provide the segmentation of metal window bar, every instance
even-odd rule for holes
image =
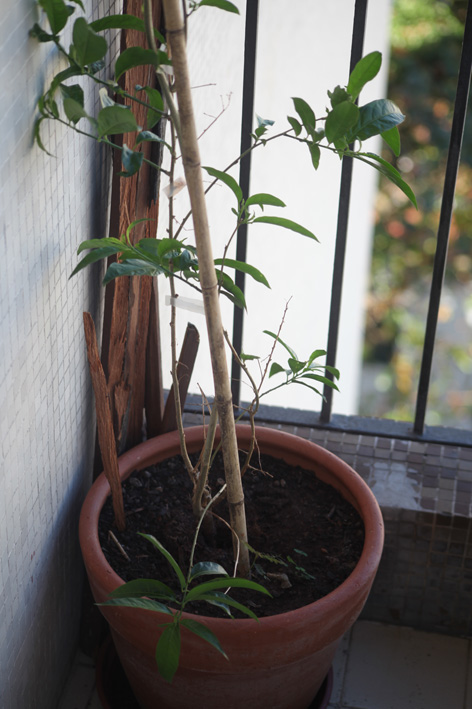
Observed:
[[[248,0],[246,12],[245,35],[245,47],[243,81],[243,91],[240,152],[241,156],[251,147],[253,127],[255,85],[257,38],[259,0]],[[242,308],[234,308],[232,341],[236,352],[240,353],[242,349],[243,326],[244,314]],[[244,199],[248,199],[249,193],[252,152],[248,153],[240,162],[239,183],[242,190]],[[246,261],[248,224],[242,224],[238,231],[236,245],[236,259],[240,261]],[[232,393],[233,401],[238,407],[240,402],[241,372],[238,362],[233,358],[232,367]],[[235,283],[245,293],[245,273],[236,270]]]
[[[342,290],[347,237],[350,200],[352,180],[353,158],[343,158],[339,202],[332,285],[332,290],[329,321],[326,364],[330,366],[336,366],[336,361],[342,294]],[[357,62],[362,58],[367,10],[367,0],[356,0],[355,7],[350,62],[350,71],[352,71]],[[333,389],[325,384],[323,391],[323,401],[320,416],[321,423],[329,423],[332,412]],[[333,378],[327,371],[327,378]]]
[[[431,288],[422,358],[417,396],[414,430],[419,435],[423,434],[429,386],[430,382],[436,332],[442,287],[445,272],[450,228],[457,174],[460,160],[468,100],[472,66],[472,6],[469,0],[468,5],[456,95],[444,184]]]
[[[472,69],[472,4],[469,0],[468,5],[446,171],[436,249],[418,389],[414,424],[361,417],[332,416],[332,388],[324,387],[324,402],[319,416],[315,422],[313,413],[265,407],[268,420],[289,421],[313,425],[322,424],[331,428],[386,436],[397,435],[402,438],[412,438],[425,437],[425,419],[441,293],[445,270],[450,226],[457,173],[459,165]],[[352,159],[344,158],[341,178],[337,228],[327,349],[327,364],[335,367],[339,325],[352,173]],[[257,34],[258,0],[247,0],[241,146],[241,153],[249,147],[253,121]],[[355,6],[350,64],[351,70],[362,56],[368,0],[356,0]],[[428,432],[427,439],[472,446],[467,432],[447,428],[438,433]],[[233,343],[237,351],[242,351],[243,313],[236,308],[233,323]],[[251,165],[250,154],[240,162],[240,182],[244,196],[248,195]],[[237,406],[240,402],[240,372],[238,364],[233,361],[232,376],[233,400]],[[237,259],[246,260],[247,227],[243,226],[237,236]],[[238,272],[236,283],[244,291],[244,274]]]

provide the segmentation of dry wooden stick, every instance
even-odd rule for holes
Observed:
[[[89,366],[95,396],[99,444],[102,458],[105,475],[110,485],[115,522],[118,530],[122,531],[126,528],[121,483],[120,479],[113,426],[106,380],[98,351],[95,327],[90,313],[84,311],[83,316]]]
[[[250,577],[250,565],[248,549],[245,545],[247,541],[247,530],[237,442],[232,403],[232,398],[219,300],[218,283],[214,264],[202,176],[199,150],[192,103],[189,72],[187,63],[185,29],[180,0],[163,0],[163,5],[168,43],[171,53],[180,122],[179,142],[191,206],[199,266],[199,277],[203,298],[212,365],[216,403],[220,425],[227,491],[227,498],[231,524],[241,543],[238,573],[244,577]],[[235,558],[237,555],[237,545],[233,543]],[[151,3],[146,0],[146,7]]]

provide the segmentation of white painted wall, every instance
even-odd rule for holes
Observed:
[[[41,17],[30,0],[19,0],[13,3],[2,2],[0,56],[2,107],[0,114],[0,235],[2,262],[0,289],[0,706],[5,709],[54,709],[75,652],[78,631],[83,573],[77,535],[79,507],[90,482],[94,431],[93,402],[83,339],[82,312],[87,308],[98,317],[98,274],[87,273],[68,282],[68,277],[77,261],[75,253],[78,243],[91,234],[99,235],[101,223],[99,201],[101,197],[101,166],[95,146],[54,125],[44,125],[43,141],[54,157],[49,157],[32,143],[35,105],[46,78],[61,65],[49,46],[28,38],[29,29]],[[87,0],[88,17],[108,5]]]
[[[285,210],[265,210],[295,220],[310,228],[319,238],[320,244],[272,226],[254,225],[249,230],[248,262],[261,269],[272,286],[271,292],[247,278],[248,314],[245,321],[244,351],[265,356],[270,348],[270,339],[261,333],[264,329],[277,330],[286,302],[290,303],[282,335],[293,347],[301,358],[326,345],[340,173],[340,159],[324,151],[319,172],[314,172],[307,151],[291,140],[272,143],[254,152],[251,192],[271,192],[288,204]],[[255,110],[259,115],[277,121],[272,130],[278,132],[288,127],[285,116],[294,114],[291,96],[301,96],[313,106],[317,115],[323,115],[328,99],[326,91],[347,83],[354,2],[350,0],[335,0],[329,3],[303,0],[291,4],[285,0],[267,0],[260,3]],[[244,3],[240,1],[241,17],[208,8],[202,9],[189,20],[189,54],[193,81],[194,89],[195,107],[200,131],[210,123],[210,116],[217,115],[226,96],[231,93],[230,106],[200,141],[202,164],[224,169],[238,153],[244,42]],[[341,370],[341,393],[334,398],[335,413],[356,413],[364,319],[363,305],[370,259],[372,211],[377,179],[373,170],[356,165],[354,180],[341,324],[338,365]],[[390,0],[380,0],[370,5],[364,54],[376,49],[384,54],[383,70],[361,95],[361,104],[385,95]],[[211,226],[216,255],[220,255],[232,227],[230,209],[234,199],[226,187],[215,187],[209,200]],[[269,395],[263,402],[279,406],[319,410],[320,399],[303,387],[295,386]],[[190,390],[197,393],[199,383],[207,394],[213,393],[206,344],[203,340]],[[181,338],[186,321],[190,320],[204,333],[204,316],[181,312]],[[228,330],[232,329],[231,307],[223,300],[223,308]],[[181,214],[187,210],[186,192],[181,192],[176,203]],[[162,328],[169,319],[169,313],[161,297]],[[170,361],[164,339],[164,374],[169,373]],[[377,149],[372,139],[365,146],[369,149]],[[180,294],[194,297],[182,286]],[[163,196],[160,209],[163,216],[165,200]],[[160,235],[164,233],[164,224],[161,220]],[[161,279],[161,293],[166,286]]]

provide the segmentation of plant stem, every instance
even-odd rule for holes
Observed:
[[[286,136],[289,137],[295,137],[290,135],[293,129],[287,129],[287,130],[263,140],[258,140],[249,148],[240,155],[222,171],[227,172],[236,165],[246,156],[256,148],[278,138]],[[191,211],[189,211],[182,220],[179,228],[176,233],[175,238],[179,238],[178,237],[185,224],[191,215]],[[218,182],[218,178],[215,178],[205,190],[206,195],[214,185]]]
[[[213,449],[214,440],[218,418],[217,412],[217,408],[214,404],[211,410],[209,423],[204,447],[202,455],[201,469],[193,495],[193,509],[195,517],[201,517],[204,507],[203,503],[203,497],[208,478],[211,456]]]
[[[169,275],[169,280],[171,295],[171,319],[170,323],[171,337],[171,372],[173,385],[175,409],[176,420],[176,424],[179,435],[181,453],[185,467],[194,486],[196,483],[196,476],[194,467],[191,462],[189,457],[185,440],[185,435],[182,418],[182,413],[179,384],[177,374],[178,363],[177,358],[176,314],[175,300],[176,296],[173,269],[171,264],[171,272]],[[175,157],[175,130],[171,122],[171,143],[172,147],[170,173],[169,174],[171,185],[174,179]],[[169,237],[172,238],[173,230],[173,198],[171,194],[169,197]]]
[[[181,136],[180,117],[168,84],[167,78],[162,69],[158,68],[156,74],[161,90],[165,98],[179,142],[181,144]],[[152,0],[144,0],[144,14],[145,28],[147,40],[150,49],[157,53],[158,51],[155,39],[152,17]]]
[[[249,554],[246,546],[247,534],[243,492],[239,464],[238,449],[232,405],[232,400],[223,329],[218,293],[218,283],[214,265],[205,200],[198,143],[194,118],[186,53],[185,32],[179,0],[164,0],[163,4],[169,43],[172,56],[181,127],[180,146],[187,185],[191,203],[201,282],[209,342],[215,390],[215,397],[220,425],[231,526],[242,543],[238,569],[239,575],[248,577],[250,573]],[[233,542],[235,557],[238,550]]]
[[[109,146],[112,148],[123,152],[123,147],[111,141],[104,137],[100,138],[93,134],[82,130],[78,128],[74,125],[68,122],[61,118],[51,115],[47,115],[51,120],[55,120],[72,129],[77,133]],[[144,158],[143,161],[150,166],[168,176],[169,172],[161,167],[157,164],[148,159]]]

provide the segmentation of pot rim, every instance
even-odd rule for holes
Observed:
[[[382,553],[384,533],[382,515],[378,504],[371,490],[361,477],[345,462],[319,445],[290,433],[267,427],[256,426],[256,438],[263,449],[271,446],[270,454],[281,457],[280,452],[295,443],[296,456],[308,459],[321,466],[345,486],[352,496],[351,502],[355,505],[364,522],[365,538],[363,550],[356,566],[344,582],[324,597],[305,606],[279,614],[259,618],[258,627],[269,627],[273,624],[292,626],[296,622],[303,622],[304,615],[323,614],[333,607],[334,603],[343,605],[351,594],[353,586],[360,589],[366,582],[366,578],[370,578],[372,583]],[[86,567],[101,565],[105,572],[106,593],[125,583],[107,562],[100,545],[98,534],[98,521],[101,510],[110,492],[109,484],[103,471],[92,485],[83,503],[79,524],[79,537],[83,557]],[[119,457],[119,469],[122,481],[132,473],[176,453],[167,452],[179,443],[178,431],[173,431],[147,440],[130,449]],[[237,619],[228,624],[228,619],[198,615],[200,621],[211,622],[213,627],[223,624],[225,628],[242,623],[249,627],[255,622],[251,619]],[[204,426],[185,428],[185,436],[190,451],[201,439]],[[239,441],[244,444],[250,437],[250,426],[239,423],[236,427]],[[184,617],[193,618],[192,614],[184,612]]]

